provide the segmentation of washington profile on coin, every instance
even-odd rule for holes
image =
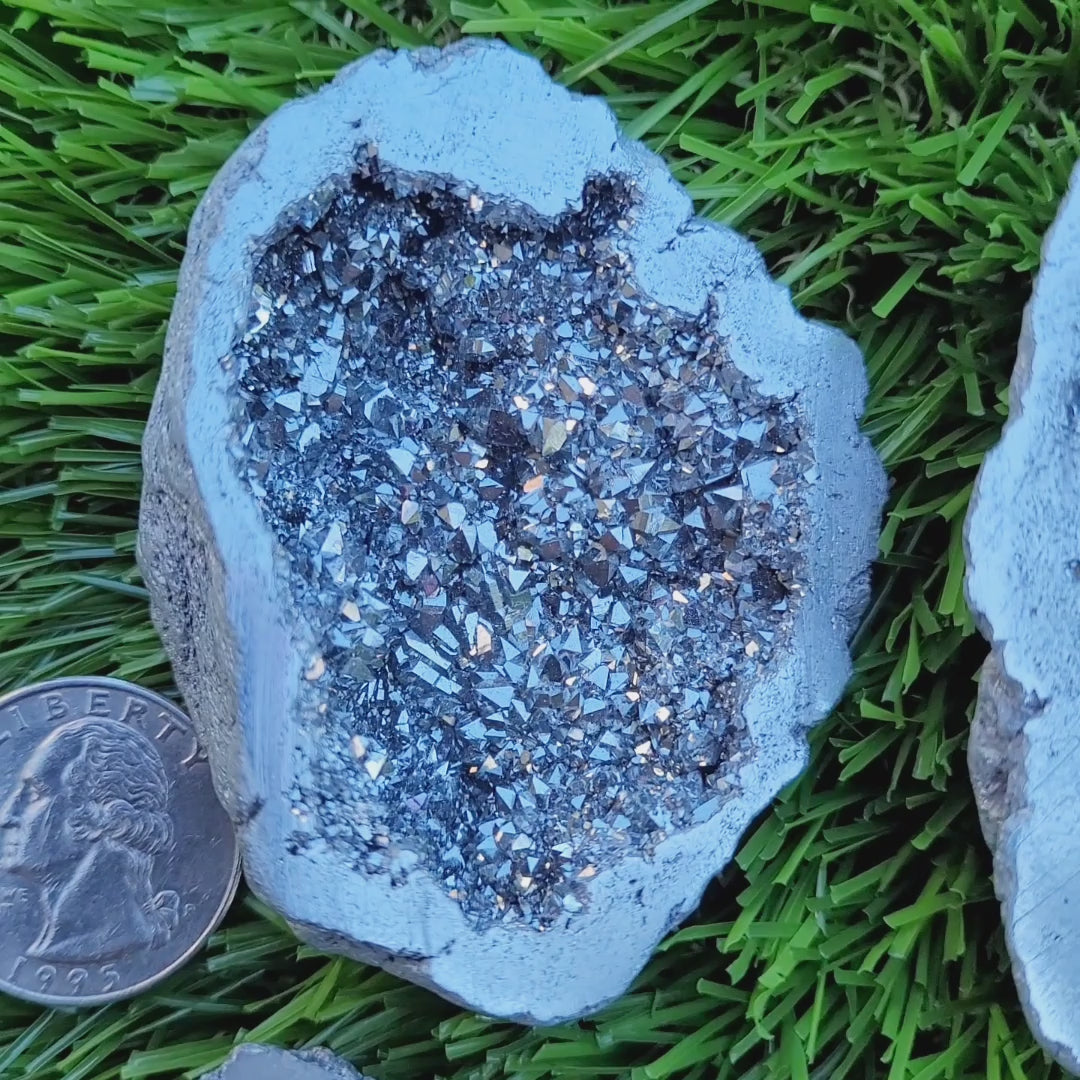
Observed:
[[[133,995],[172,972],[200,947],[223,915],[238,883],[237,852],[231,824],[215,798],[206,759],[188,720],[172,703],[136,686],[108,678],[62,679],[20,690],[0,700],[0,987],[14,995],[49,1004],[93,1004]]]

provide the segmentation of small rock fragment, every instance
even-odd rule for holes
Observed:
[[[365,1080],[352,1067],[329,1051],[321,1048],[307,1051],[291,1052],[275,1047],[247,1044],[239,1046],[221,1068],[207,1075],[204,1080]]]

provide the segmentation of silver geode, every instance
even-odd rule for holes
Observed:
[[[1025,314],[1010,393],[1010,416],[999,444],[988,454],[979,473],[966,526],[968,601],[992,650],[982,672],[969,747],[969,766],[984,833],[994,855],[994,879],[1020,997],[1034,1033],[1063,1066],[1080,1074],[1080,773],[1080,433],[1080,175],[1078,171],[1043,246],[1042,263]]]
[[[298,1052],[292,1052],[274,1047],[255,1044],[240,1045],[219,1069],[207,1076],[204,1080],[365,1080],[353,1068],[330,1052],[321,1048]]]
[[[691,204],[657,157],[621,137],[608,108],[553,84],[537,63],[499,44],[469,41],[441,52],[378,53],[345,69],[327,89],[279,110],[252,135],[216,178],[193,223],[147,439],[139,551],[156,621],[239,832],[249,883],[313,944],[386,967],[485,1013],[547,1023],[595,1010],[624,990],[663,934],[692,910],[706,882],[729,861],[744,827],[806,763],[806,733],[835,703],[851,670],[846,643],[864,607],[884,489],[881,467],[857,426],[866,388],[859,350],[836,331],[802,320],[745,239],[693,217]]]

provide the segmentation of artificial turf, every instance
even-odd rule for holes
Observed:
[[[894,480],[870,611],[855,641],[856,673],[842,708],[813,735],[812,767],[745,838],[736,866],[712,887],[698,916],[667,941],[630,994],[599,1017],[554,1029],[529,1030],[467,1014],[376,970],[313,954],[249,897],[242,898],[204,956],[158,990],[125,1005],[67,1015],[0,999],[0,1078],[87,1080],[199,1076],[241,1039],[330,1046],[378,1077],[692,1077],[1036,1080],[1060,1075],[1033,1043],[1016,1004],[963,756],[976,675],[984,651],[964,602],[961,528],[975,471],[1006,414],[1006,383],[1041,239],[1079,152],[1080,3],[1075,0],[688,0],[604,5],[596,0],[443,0],[431,7],[360,0],[25,0],[0,10],[0,690],[64,673],[112,674],[168,690],[171,682],[133,562],[141,429],[152,394],[188,219],[213,173],[260,117],[377,45],[413,46],[493,33],[540,57],[564,84],[607,97],[629,132],[663,153],[704,214],[750,234],[805,313],[842,325],[864,348],[872,384],[865,423]]]

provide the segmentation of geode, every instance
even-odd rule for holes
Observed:
[[[156,621],[239,832],[249,883],[312,943],[380,964],[485,1013],[548,1023],[596,1009],[625,989],[661,936],[692,909],[707,880],[728,862],[743,828],[806,763],[806,731],[834,705],[850,670],[846,643],[864,606],[884,487],[880,465],[857,427],[866,385],[859,351],[838,332],[800,319],[746,240],[700,220],[659,159],[621,136],[605,104],[559,89],[535,62],[499,44],[468,42],[440,52],[378,53],[344,70],[328,89],[281,109],[256,131],[218,176],[194,219],[147,440],[139,551]]]
[[[247,1043],[238,1047],[220,1068],[208,1076],[205,1080],[365,1080],[353,1068],[330,1052],[321,1048],[298,1052],[292,1052],[274,1047]]]
[[[1002,906],[1006,938],[1022,1003],[1034,1033],[1063,1066],[1080,1074],[1080,783],[1080,534],[1076,522],[1080,506],[1080,246],[1080,175],[1078,171],[1043,246],[1042,263],[1025,315],[1010,391],[1010,415],[999,445],[988,454],[979,472],[966,525],[968,601],[992,650],[983,669],[969,747],[969,766],[984,833],[994,856],[994,882]]]

